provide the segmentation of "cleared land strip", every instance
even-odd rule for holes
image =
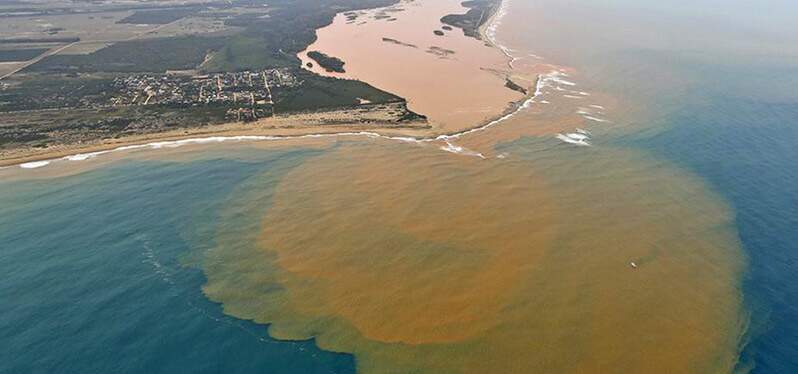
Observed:
[[[34,64],[49,56],[54,55],[62,51],[79,43],[81,43],[78,41],[50,50],[40,55],[33,59],[26,62],[20,66],[0,77],[0,81],[24,69],[29,66]]]
[[[181,20],[177,20],[170,23],[159,25],[151,29],[141,31],[130,37],[119,40],[81,40],[64,45],[50,50],[40,55],[33,59],[27,61],[15,69],[1,76],[0,75],[0,80],[7,78],[34,64],[35,64],[47,57],[55,55],[69,48],[79,44],[94,43],[114,43],[122,41],[131,41],[139,39],[144,35],[158,31],[161,29]]]

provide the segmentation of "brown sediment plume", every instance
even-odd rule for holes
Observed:
[[[245,206],[267,205],[256,240],[220,232],[206,262],[206,295],[224,304],[226,313],[270,324],[269,333],[279,339],[315,339],[322,349],[354,353],[363,372],[597,372],[609,367],[630,372],[726,372],[734,366],[741,316],[737,283],[741,262],[729,211],[695,179],[666,164],[629,151],[606,148],[585,155],[532,146],[511,147],[512,159],[487,161],[439,152],[429,147],[414,148],[380,141],[367,144],[343,144],[291,171],[268,197],[256,186],[233,197]],[[603,173],[584,173],[593,168],[607,168]]]

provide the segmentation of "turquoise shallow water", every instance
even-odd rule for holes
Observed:
[[[0,182],[0,273],[4,274],[0,289],[0,334],[4,341],[0,356],[0,373],[47,372],[164,372],[291,372],[346,373],[355,370],[352,356],[320,351],[313,342],[276,342],[268,337],[265,326],[225,316],[220,305],[209,301],[200,290],[205,281],[202,271],[192,266],[191,248],[200,250],[213,244],[214,216],[229,197],[231,190],[256,173],[263,188],[310,155],[313,151],[265,152],[247,160],[208,159],[187,163],[155,162],[129,162],[74,176],[46,181]]]

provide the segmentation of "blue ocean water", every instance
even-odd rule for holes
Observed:
[[[690,70],[702,72],[701,88],[682,98],[682,106],[655,125],[668,130],[651,137],[632,136],[623,142],[655,152],[703,176],[734,209],[737,229],[747,258],[747,269],[743,284],[743,291],[750,318],[750,324],[744,341],[738,368],[758,373],[793,373],[798,372],[798,269],[798,145],[798,98],[778,94],[780,88],[798,83],[798,68],[780,65],[754,68],[750,66],[724,67],[708,64],[690,65]]]
[[[293,372],[343,373],[355,371],[353,356],[318,350],[313,341],[279,342],[268,338],[267,327],[225,315],[221,306],[208,300],[200,290],[206,279],[199,268],[192,266],[192,243],[205,240],[212,246],[214,226],[221,223],[214,217],[236,186],[256,175],[261,189],[271,189],[283,174],[317,151],[257,152],[257,156],[241,159],[209,157],[188,163],[151,161],[128,162],[74,176],[37,181],[0,182],[0,275],[0,333],[3,343],[0,352],[0,373],[41,373],[138,372],[142,373]]]

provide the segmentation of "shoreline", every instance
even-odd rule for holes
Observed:
[[[244,137],[254,137],[275,138],[269,140],[287,140],[301,137],[320,136],[329,136],[356,132],[371,131],[377,131],[386,132],[386,136],[423,131],[419,126],[414,128],[411,122],[403,125],[383,126],[329,123],[314,125],[304,125],[300,124],[280,126],[269,126],[267,122],[256,129],[252,124],[234,123],[229,123],[193,129],[184,129],[146,134],[131,135],[109,140],[100,140],[91,143],[58,145],[46,150],[40,149],[24,149],[10,151],[0,159],[0,168],[4,168],[38,162],[65,160],[83,155],[97,155],[110,152],[141,148],[159,143],[178,142],[190,141],[194,139],[225,138],[231,140]],[[282,119],[288,121],[294,121],[290,119]]]
[[[498,27],[500,23],[499,23],[506,13],[505,6],[509,0],[497,0],[497,5],[494,12],[490,16],[486,22],[479,27],[479,34],[483,41],[487,43],[492,48],[499,50],[507,59],[507,66],[510,70],[514,69],[513,63],[517,60],[517,57],[513,56],[508,48],[496,41],[495,36],[495,31]]]
[[[488,35],[488,29],[498,26],[499,25],[495,25],[501,18],[504,14],[503,15],[505,5],[508,0],[497,0],[497,4],[493,13],[488,17],[487,21],[480,25],[478,29],[480,37],[494,48],[497,48],[507,55],[502,46],[498,45],[494,39],[493,35]],[[507,56],[508,58],[512,58],[512,56]]]
[[[274,120],[266,120],[252,124],[234,122],[193,129],[181,129],[156,133],[131,135],[110,140],[99,140],[95,143],[87,144],[68,144],[57,146],[50,150],[30,149],[8,151],[6,155],[0,156],[0,169],[17,166],[28,169],[38,168],[60,160],[77,161],[84,160],[108,153],[129,150],[151,148],[173,147],[189,144],[200,144],[239,141],[287,140],[318,137],[361,136],[374,137],[418,143],[440,141],[446,143],[446,150],[454,146],[449,142],[466,135],[481,131],[505,121],[523,109],[529,106],[541,92],[541,87],[547,78],[543,75],[538,75],[528,94],[517,100],[509,103],[501,113],[478,123],[471,127],[452,132],[437,132],[428,126],[418,126],[420,122],[394,123],[387,125],[356,125],[354,119],[349,123],[330,121],[323,121],[310,125],[301,123],[308,118],[303,118],[301,114],[291,115]],[[506,0],[498,0],[494,10],[486,22],[479,27],[479,33],[484,42],[491,48],[499,50],[507,59],[508,67],[512,69],[513,56],[509,54],[505,47],[497,43],[489,32],[497,27],[496,23],[504,15]],[[269,122],[287,122],[281,126],[269,125]],[[511,75],[508,71],[505,75],[508,79]],[[260,123],[261,128],[252,128]]]
[[[449,142],[470,134],[486,130],[505,121],[521,110],[527,107],[542,93],[541,88],[545,85],[547,76],[541,75],[536,78],[535,90],[521,100],[514,102],[500,115],[470,128],[450,133],[436,133],[428,128],[412,127],[409,122],[406,126],[382,126],[343,124],[324,124],[313,126],[249,129],[239,123],[219,125],[214,128],[206,128],[190,131],[180,130],[169,132],[129,136],[98,144],[64,145],[61,149],[32,154],[22,151],[20,156],[0,159],[0,170],[14,166],[26,169],[36,169],[57,161],[82,161],[108,153],[140,149],[156,149],[192,145],[220,143],[230,141],[284,141],[314,138],[352,136],[376,138],[414,143],[444,142],[448,147],[454,146]]]

